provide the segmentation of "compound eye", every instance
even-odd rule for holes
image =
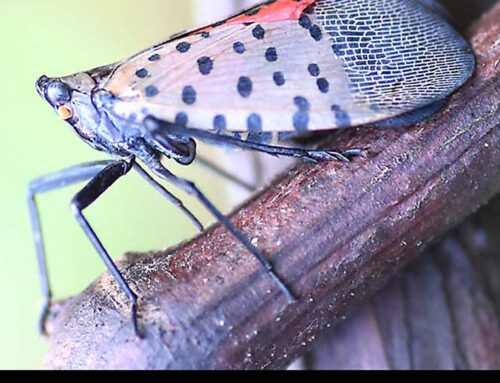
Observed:
[[[71,101],[71,91],[68,85],[60,81],[55,81],[50,84],[47,89],[46,94],[48,100],[52,105],[56,106]]]

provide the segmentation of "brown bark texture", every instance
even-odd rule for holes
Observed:
[[[338,323],[385,285],[392,276],[437,238],[461,222],[500,191],[500,88],[498,74],[500,67],[500,7],[498,3],[477,25],[471,34],[471,42],[478,58],[478,68],[472,80],[451,98],[443,112],[423,123],[407,129],[358,128],[338,132],[328,146],[368,148],[368,155],[349,164],[327,163],[295,167],[233,214],[231,220],[275,265],[277,271],[300,299],[291,305],[255,260],[222,227],[216,226],[200,236],[174,249],[127,257],[119,266],[139,298],[140,323],[147,335],[143,341],[135,337],[130,321],[129,305],[109,275],[105,274],[84,292],[63,305],[54,321],[50,349],[46,362],[46,368],[221,369],[283,369],[297,357],[306,353],[323,329]],[[413,283],[425,283],[416,277]]]
[[[323,332],[306,359],[308,368],[314,370],[332,370],[353,369],[374,370],[389,369],[406,370],[437,369],[441,370],[470,369],[500,369],[500,239],[498,235],[500,224],[500,197],[496,196],[495,200],[428,249],[419,259],[394,278],[391,283],[348,319],[337,326]]]

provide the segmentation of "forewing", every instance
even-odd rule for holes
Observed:
[[[153,116],[194,128],[210,130],[253,131],[295,131],[320,130],[359,125],[397,116],[442,99],[462,84],[470,75],[474,66],[474,59],[463,39],[442,19],[415,0],[318,0],[310,7],[293,16],[258,19],[261,11],[231,19],[222,24],[187,35],[134,57],[119,68],[104,87],[116,97],[113,112],[123,118]],[[290,5],[290,1],[277,1],[267,6]]]

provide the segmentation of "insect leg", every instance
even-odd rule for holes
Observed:
[[[268,154],[273,156],[294,157],[309,162],[315,162],[336,160],[344,162],[349,162],[351,157],[360,156],[364,151],[358,148],[343,150],[311,150],[296,148],[273,146],[242,140],[235,137],[215,134],[208,131],[181,127],[171,123],[160,120],[150,116],[146,118],[145,123],[150,133],[155,137],[161,137],[167,134],[172,134],[197,138],[208,143],[226,145],[240,148],[246,150],[256,151]]]
[[[278,157],[290,157],[297,158],[306,162],[310,162],[315,163],[323,161],[339,161],[348,163],[352,157],[359,156],[364,152],[360,149],[336,150],[312,150],[297,148],[274,146],[242,140],[231,136],[215,135],[208,132],[191,129],[193,137],[213,143],[227,145],[246,150],[255,151]]]
[[[182,211],[192,222],[195,226],[197,230],[201,232],[204,228],[200,221],[196,218],[192,212],[187,209],[181,201],[167,190],[153,178],[138,164],[134,163],[133,167],[141,176],[159,192]]]
[[[115,264],[82,212],[91,205],[107,190],[117,181],[131,170],[134,160],[120,160],[113,163],[99,173],[74,197],[71,203],[71,208],[74,215],[81,227],[100,256],[102,260],[122,291],[131,303],[132,319],[132,323],[136,334],[140,336],[137,321],[137,296],[132,290]]]
[[[295,297],[288,287],[284,283],[275,272],[273,266],[249,240],[222,214],[206,197],[196,186],[194,183],[176,176],[167,169],[158,161],[151,157],[145,161],[152,171],[161,178],[171,183],[187,193],[196,197],[213,216],[258,260],[282,291],[290,302],[294,301]]]
[[[37,203],[36,197],[40,194],[63,188],[70,185],[85,181],[90,179],[112,163],[112,161],[104,161],[78,165],[59,172],[41,177],[31,182],[28,187],[27,200],[32,228],[40,275],[42,291],[44,298],[42,310],[39,321],[39,329],[41,333],[46,334],[45,324],[50,312],[50,305],[52,297],[52,293],[48,276],[47,266],[40,219],[40,214]]]
[[[251,184],[239,178],[235,175],[230,173],[224,169],[213,163],[209,160],[205,158],[198,154],[196,161],[201,165],[218,175],[250,192],[254,192],[257,190],[257,186]]]

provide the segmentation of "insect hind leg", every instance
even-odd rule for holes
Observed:
[[[246,141],[236,137],[217,134],[207,131],[183,127],[150,116],[145,120],[145,124],[150,134],[157,139],[161,139],[169,135],[178,135],[192,137],[211,144],[215,144],[239,148],[245,150],[255,151],[278,157],[288,157],[297,158],[307,162],[317,163],[323,161],[330,161],[334,160],[344,162],[349,162],[352,157],[355,157],[363,154],[363,149],[358,148],[343,150],[312,150],[297,148],[275,146],[254,142]]]

